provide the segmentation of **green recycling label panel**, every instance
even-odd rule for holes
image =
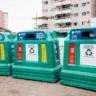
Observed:
[[[96,44],[80,44],[80,64],[85,65],[87,65],[96,66]]]
[[[38,62],[38,44],[26,44],[26,61],[31,61]]]

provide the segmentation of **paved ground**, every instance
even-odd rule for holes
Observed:
[[[2,77],[1,75],[0,80],[0,96],[96,96],[96,92],[94,92],[86,90],[75,88],[62,85],[58,83],[48,83],[35,81],[25,80],[18,79],[14,79],[10,77]]]

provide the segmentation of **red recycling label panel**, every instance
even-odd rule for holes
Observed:
[[[18,60],[22,60],[22,44],[18,44]]]
[[[70,48],[69,59],[69,64],[75,64],[75,44],[70,44]]]

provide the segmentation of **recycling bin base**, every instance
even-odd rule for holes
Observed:
[[[62,70],[61,74],[61,78],[60,83],[66,85],[77,87],[86,89],[96,91],[96,74],[94,73],[83,72],[77,71],[63,70]]]
[[[61,68],[61,65],[56,66],[58,67],[52,68],[48,68],[34,67],[23,66],[19,66],[15,65],[17,66],[14,65],[12,69],[12,76],[16,78],[24,79],[35,80],[39,81],[52,82],[57,82],[59,80]]]
[[[5,64],[0,64],[0,76],[10,76],[12,72],[11,69],[12,69],[12,65],[11,64],[7,64],[3,63]]]

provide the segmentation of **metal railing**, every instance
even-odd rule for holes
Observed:
[[[71,10],[71,7],[67,8],[59,8],[61,9],[57,8],[56,9],[55,11],[60,11],[67,10]]]
[[[72,25],[68,25],[66,26],[56,26],[56,28],[63,28],[61,27],[66,28],[70,28],[71,26]]]
[[[54,0],[55,3],[60,2],[70,1],[72,0]]]
[[[55,19],[55,20],[59,20],[66,19],[71,19],[71,16],[66,17],[56,18]]]

